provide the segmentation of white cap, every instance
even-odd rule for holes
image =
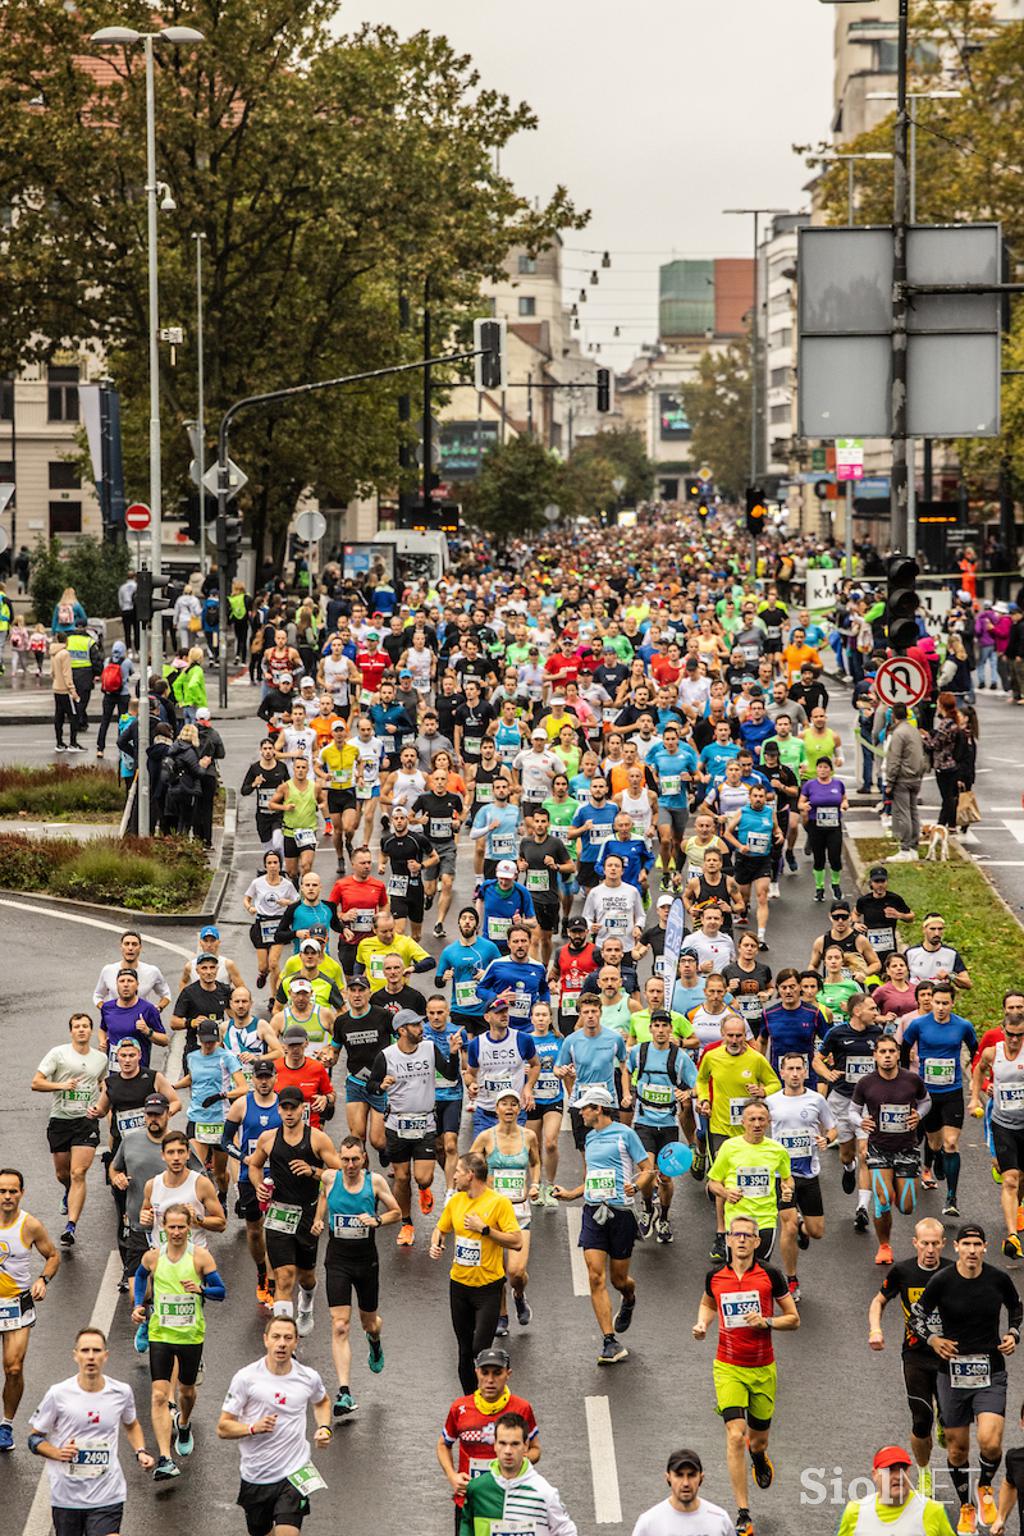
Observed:
[[[504,859],[498,862],[496,868],[496,874],[498,878],[508,878],[515,879],[518,872],[517,864],[512,860]]]
[[[531,739],[542,739],[547,740],[547,732],[543,727],[538,726],[531,732]]]
[[[656,907],[659,909],[672,906],[676,898],[668,893],[664,893],[657,898]]]
[[[315,679],[309,676],[302,677],[299,684],[300,689],[308,686],[312,688],[316,687]]]

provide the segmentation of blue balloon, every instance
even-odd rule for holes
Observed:
[[[666,1144],[658,1154],[657,1161],[659,1171],[666,1177],[670,1178],[684,1175],[691,1168],[693,1161],[693,1150],[686,1142],[677,1141]]]

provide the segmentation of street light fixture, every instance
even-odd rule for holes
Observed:
[[[195,28],[174,25],[150,33],[123,26],[104,27],[92,34],[91,41],[97,45],[129,46],[141,42],[144,46],[146,93],[148,300],[150,392],[150,423],[149,440],[150,458],[151,568],[155,579],[159,579],[162,569],[162,507],[159,380],[159,322],[157,232],[158,198],[162,198],[160,206],[169,211],[176,207],[168,188],[157,181],[155,121],[154,43],[185,45],[204,42],[204,34]],[[153,626],[151,665],[154,671],[161,671],[162,651],[161,625]],[[142,814],[147,796],[140,795],[140,826],[144,825]],[[148,694],[144,681],[140,692],[148,707]],[[140,719],[140,740],[149,722]]]
[[[895,156],[890,152],[875,152],[846,153],[838,152],[812,157],[817,163],[824,164],[847,162],[848,178],[848,226],[854,226],[854,162],[861,160],[875,161],[892,160]]]

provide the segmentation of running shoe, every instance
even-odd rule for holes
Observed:
[[[501,1314],[498,1319],[495,1331],[495,1337],[503,1338],[508,1336],[509,1332],[509,1322],[507,1314]]]
[[[181,1475],[181,1470],[170,1457],[161,1457],[157,1462],[153,1472],[154,1481],[168,1480]]]
[[[137,1327],[134,1337],[134,1348],[136,1353],[140,1355],[145,1355],[148,1351],[149,1346],[148,1325],[148,1321],[145,1321]]]
[[[955,1218],[960,1216],[960,1212],[956,1202],[956,1198],[948,1192],[946,1201],[943,1207],[942,1215]]]
[[[794,853],[791,849],[786,851],[785,859],[786,865],[790,872],[794,874],[798,872],[798,863]]]
[[[383,1370],[385,1361],[381,1338],[367,1335],[369,1350],[368,1362],[369,1368],[374,1374],[378,1374]]]
[[[645,1240],[650,1234],[654,1223],[654,1212],[653,1207],[642,1206],[637,1214],[638,1234],[641,1240]]]
[[[976,1536],[977,1528],[977,1513],[972,1503],[961,1506],[959,1518],[956,1528],[957,1536]]]
[[[268,1308],[273,1307],[274,1293],[265,1278],[263,1282],[258,1281],[256,1289],[256,1298],[258,1303]]]
[[[801,1299],[801,1290],[798,1278],[794,1276],[788,1278],[788,1290],[795,1303],[799,1303]]]
[[[816,889],[814,895],[814,901],[818,903],[824,903],[825,894],[823,889]]]
[[[773,881],[769,883],[768,896],[770,900],[776,900],[781,899],[781,894],[778,882]]]
[[[669,1219],[664,1215],[660,1215],[655,1219],[654,1226],[655,1235],[657,1242],[664,1244],[670,1244],[674,1241],[674,1237]]]
[[[768,952],[769,948],[766,940],[762,938],[758,938],[758,948],[759,952]]]
[[[424,1189],[420,1188],[418,1197],[420,1208],[424,1215],[428,1215],[432,1212],[434,1205],[434,1195],[430,1188]]]
[[[859,1206],[855,1214],[853,1224],[855,1232],[862,1233],[866,1233],[869,1228],[869,1218],[867,1210],[863,1206]]]
[[[922,1189],[929,1190],[934,1190],[937,1186],[937,1182],[934,1172],[931,1168],[924,1168],[921,1174],[921,1183]]]
[[[257,989],[262,989],[266,986],[268,978],[268,973],[265,971],[258,972],[256,981]]]
[[[880,1266],[885,1265],[891,1265],[894,1261],[893,1252],[889,1243],[880,1243],[875,1258],[875,1264]]]
[[[312,1307],[304,1308],[300,1305],[297,1309],[295,1317],[297,1332],[300,1337],[305,1337],[312,1333],[314,1326],[314,1311]]]
[[[1024,1232],[1024,1207],[1018,1205],[1017,1210],[1016,1225],[1016,1229],[1018,1233]]]
[[[0,1425],[0,1453],[12,1452],[15,1446],[13,1432],[13,1426],[4,1424],[6,1425]]]
[[[444,937],[444,925],[440,920],[434,923],[433,936],[439,939]]]
[[[60,1214],[66,1217],[68,1213],[68,1194],[66,1190],[60,1203]]]
[[[697,1180],[703,1180],[707,1171],[708,1161],[707,1147],[705,1142],[699,1141],[695,1145],[693,1151],[693,1161],[691,1167],[691,1176]]]
[[[525,1327],[529,1325],[532,1319],[532,1309],[526,1299],[525,1295],[521,1296],[513,1293],[513,1297],[517,1318],[520,1326]]]
[[[178,1424],[175,1440],[175,1449],[178,1455],[184,1457],[191,1455],[194,1448],[194,1439],[191,1425],[183,1425]]]
[[[918,1478],[916,1490],[921,1497],[928,1499],[933,1497],[934,1481],[930,1467],[918,1468]]]
[[[1024,1255],[1024,1251],[1020,1240],[1015,1234],[1007,1237],[1003,1240],[1002,1247],[1002,1252],[1005,1257],[1020,1260]]]
[[[1003,1181],[1002,1174],[993,1162],[991,1170],[993,1180],[997,1185],[1001,1185]]]
[[[628,1357],[628,1349],[613,1335],[605,1336],[601,1351],[597,1358],[597,1364],[602,1365],[609,1365],[620,1362]]]
[[[332,1415],[335,1421],[341,1420],[356,1409],[356,1405],[350,1392],[339,1390],[332,1406]]]
[[[628,1330],[631,1325],[636,1304],[635,1295],[632,1300],[628,1301],[624,1299],[614,1320],[614,1328],[617,1333],[622,1333]]]
[[[408,1222],[401,1225],[396,1241],[396,1246],[412,1246],[415,1238],[415,1230],[412,1224]]]
[[[774,1480],[774,1466],[766,1452],[756,1453],[750,1451],[754,1479],[758,1487],[763,1490],[770,1488]]]
[[[998,1517],[998,1510],[991,1485],[978,1484],[977,1495],[978,1507],[981,1523],[986,1526],[994,1524]]]
[[[833,898],[836,900],[842,899],[842,890],[841,885],[833,881],[831,886]]]
[[[724,1263],[727,1258],[726,1240],[724,1233],[717,1233],[709,1252],[709,1258],[713,1261],[720,1263]]]
[[[749,1510],[742,1509],[737,1512],[735,1523],[735,1527],[737,1536],[754,1536],[754,1525]]]
[[[809,1249],[810,1241],[802,1216],[798,1216],[797,1235],[797,1243],[800,1250],[805,1251]]]
[[[70,1247],[74,1246],[76,1239],[76,1228],[75,1223],[69,1221],[60,1236],[59,1241],[62,1247]]]

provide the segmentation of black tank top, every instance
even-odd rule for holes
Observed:
[[[314,1208],[319,1194],[319,1182],[314,1178],[293,1173],[289,1165],[292,1160],[301,1160],[318,1169],[323,1167],[322,1159],[313,1151],[310,1126],[304,1124],[301,1140],[295,1144],[286,1143],[283,1128],[277,1130],[268,1161],[269,1172],[273,1181],[275,1202],[302,1206],[306,1209]]]
[[[107,1073],[104,1083],[113,1113],[111,1120],[111,1146],[115,1151],[122,1138],[117,1113],[125,1111],[140,1111],[147,1097],[155,1091],[155,1070],[148,1069],[140,1072],[134,1078],[126,1079],[118,1073]]]
[[[724,875],[717,884],[709,884],[704,874],[698,876],[699,888],[695,906],[697,910],[710,905],[717,905],[722,913],[722,932],[732,935],[733,917],[726,879]]]

